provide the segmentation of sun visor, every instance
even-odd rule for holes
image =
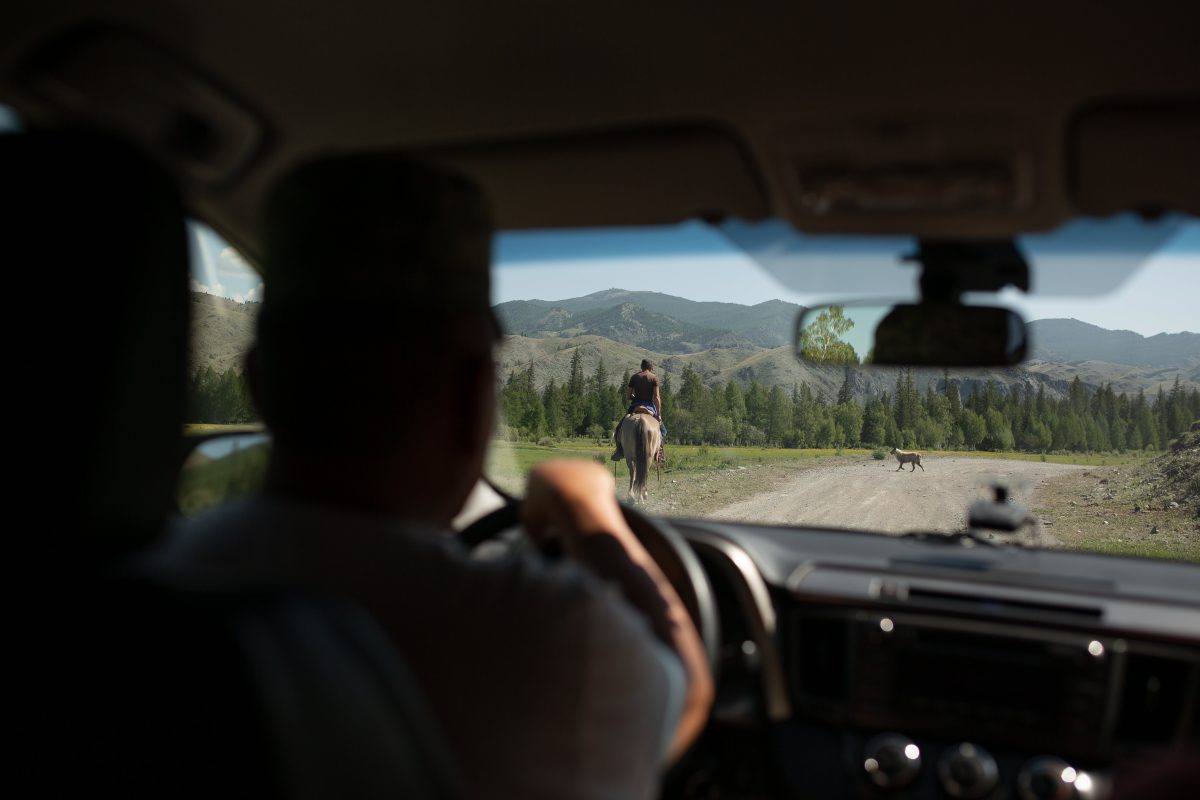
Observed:
[[[1072,159],[1071,193],[1078,211],[1084,214],[1102,216],[1124,211],[1135,211],[1152,215],[1173,210],[1200,217],[1200,102],[1200,97],[1169,103],[1136,103],[1096,107],[1081,113],[1071,127],[1069,151]]]
[[[735,217],[757,221],[770,216],[770,202],[754,162],[738,137],[718,125],[688,124],[569,136],[561,135],[423,151],[416,154],[476,179],[486,188],[495,211],[497,228],[508,230],[521,229],[671,224],[694,218],[714,220]]]

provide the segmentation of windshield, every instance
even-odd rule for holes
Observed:
[[[806,306],[871,297],[914,298],[917,269],[901,260],[917,243],[901,237],[804,237],[782,222],[685,225],[646,229],[506,233],[497,238],[494,301],[506,335],[497,355],[501,409],[488,475],[501,489],[519,495],[529,466],[553,457],[589,458],[608,464],[623,496],[630,476],[626,460],[613,461],[614,429],[630,405],[643,373],[656,378],[664,443],[659,480],[650,475],[646,508],[667,515],[898,533],[960,531],[969,524],[968,506],[1002,487],[1031,513],[1016,540],[1035,545],[1200,561],[1200,493],[1194,423],[1200,416],[1200,332],[1194,298],[1200,295],[1200,223],[1172,217],[1147,223],[1127,214],[1107,220],[1086,220],[1016,242],[1032,265],[1031,293],[1008,290],[990,298],[1030,319],[1031,357],[1021,368],[985,371],[905,370],[805,364],[796,358],[793,340],[797,314]],[[850,312],[835,320],[860,355],[869,347]]]
[[[1082,223],[1017,242],[1032,263],[1033,292],[1004,291],[996,299],[1030,319],[1031,356],[1020,368],[970,371],[804,364],[793,343],[797,315],[804,307],[859,298],[914,296],[916,270],[901,260],[917,243],[904,238],[804,237],[777,223],[715,228],[697,222],[664,228],[505,233],[496,237],[493,300],[506,333],[496,353],[499,409],[486,475],[499,489],[520,496],[529,467],[551,458],[595,459],[611,469],[620,496],[627,496],[629,463],[613,460],[615,427],[630,406],[630,386],[645,360],[654,365],[663,438],[662,460],[647,486],[646,509],[663,515],[902,534],[963,531],[971,522],[968,507],[1001,487],[1030,514],[1018,534],[984,530],[981,539],[1200,562],[1200,326],[1193,306],[1200,289],[1200,223],[1176,219],[1147,223],[1120,217]],[[211,228],[191,223],[194,332],[188,433],[201,437],[257,421],[242,365],[264,289],[257,273]],[[239,449],[196,447],[181,484],[180,508],[191,514],[254,489],[261,478],[265,443],[250,436]],[[867,353],[869,325],[850,307],[826,321],[858,355]],[[1072,281],[1089,290],[1102,282],[1110,292],[1065,294]],[[1087,263],[1101,264],[1093,281]]]

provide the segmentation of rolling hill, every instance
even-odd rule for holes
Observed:
[[[667,376],[678,375],[686,364],[698,371],[707,383],[734,381],[790,386],[805,382],[828,396],[835,395],[843,380],[843,370],[798,363],[791,347],[795,318],[802,307],[776,300],[750,306],[728,303],[698,302],[659,293],[612,289],[582,297],[553,301],[533,300],[502,303],[495,308],[507,332],[499,361],[502,376],[533,363],[538,384],[566,379],[573,350],[579,347],[585,370],[591,371],[602,358],[614,380],[626,370],[635,369],[642,358],[651,358]],[[1129,331],[1112,331],[1072,319],[1047,319],[1030,323],[1035,357],[1021,369],[955,371],[966,395],[991,378],[1006,385],[1044,386],[1051,397],[1063,395],[1076,375],[1091,387],[1111,382],[1116,391],[1155,393],[1159,387],[1169,388],[1177,376],[1186,385],[1200,385],[1200,334],[1184,333],[1145,337]],[[894,389],[896,371],[874,368],[857,372],[854,389],[860,397]],[[919,386],[942,377],[941,370],[921,370],[914,373]]]
[[[845,375],[843,367],[813,365],[799,362],[791,346],[775,348],[721,348],[682,354],[659,353],[594,335],[581,335],[574,338],[506,336],[499,352],[498,371],[502,380],[512,372],[533,366],[536,383],[540,389],[552,380],[559,385],[567,381],[574,352],[579,350],[583,372],[591,374],[602,359],[612,381],[619,381],[624,373],[635,371],[641,359],[648,358],[656,364],[656,372],[669,378],[678,389],[684,367],[691,366],[708,385],[732,381],[747,384],[753,380],[768,386],[781,385],[789,390],[795,385],[806,383],[816,392],[830,399],[836,397]],[[1045,386],[1047,395],[1053,398],[1065,397],[1071,381],[1049,373],[1011,369],[999,370],[952,371],[951,375],[959,381],[965,397],[992,378],[1005,387],[1019,383],[1036,391],[1039,385]],[[860,399],[894,392],[899,370],[884,368],[855,371],[852,384],[855,395]],[[914,370],[914,379],[922,391],[928,383],[943,379],[942,370]]]

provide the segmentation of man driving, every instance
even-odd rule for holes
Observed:
[[[592,462],[551,463],[533,470],[521,514],[525,531],[536,544],[557,537],[567,557],[557,564],[537,559],[474,560],[449,536],[449,524],[478,480],[493,429],[495,378],[492,353],[499,334],[489,304],[491,224],[481,193],[467,181],[390,156],[355,155],[314,160],[275,185],[266,204],[261,236],[266,293],[246,371],[257,406],[274,439],[263,492],[182,524],[160,554],[160,563],[195,580],[238,584],[292,585],[350,596],[372,613],[390,635],[422,686],[474,797],[567,798],[649,797],[664,766],[681,754],[705,725],[713,683],[698,634],[678,596],[624,521],[607,471]],[[414,384],[411,364],[420,354],[420,378]]]
[[[639,407],[645,408],[658,420],[665,438],[665,429],[662,425],[660,383],[653,371],[654,365],[650,360],[641,360],[640,371],[631,376],[627,389],[627,400],[631,402],[625,415],[632,414]],[[611,457],[611,461],[619,461],[625,457],[619,431],[624,421],[624,416],[618,423],[613,435],[616,445],[616,449]]]

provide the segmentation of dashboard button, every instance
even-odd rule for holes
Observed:
[[[964,742],[953,748],[946,750],[939,761],[937,769],[940,782],[944,790],[949,797],[970,799],[983,797],[990,793],[997,783],[998,771],[996,761],[984,748]]]
[[[1100,794],[1098,783],[1087,773],[1081,772],[1060,759],[1048,756],[1032,759],[1023,766],[1017,776],[1017,784],[1018,794],[1021,800],[1090,800]]]
[[[909,738],[895,733],[886,733],[877,736],[868,741],[864,749],[863,768],[868,779],[875,785],[882,788],[901,788],[910,784],[918,776],[921,765],[921,755],[919,747]]]

